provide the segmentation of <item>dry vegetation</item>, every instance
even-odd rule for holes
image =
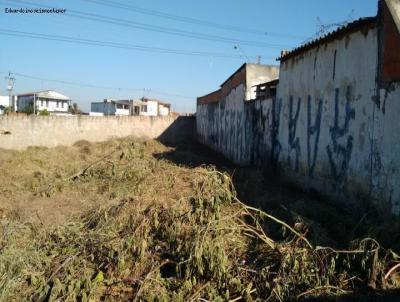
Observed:
[[[391,250],[382,248],[376,240],[370,238],[353,240],[346,249],[336,250],[332,248],[317,246],[318,242],[309,236],[309,222],[305,220],[287,224],[276,217],[241,203],[237,197],[231,176],[210,166],[184,167],[155,155],[174,151],[155,141],[140,142],[131,138],[96,144],[80,142],[71,147],[47,148],[31,148],[25,151],[0,151],[0,216],[0,301],[32,300],[37,301],[132,301],[281,301],[311,299],[325,300],[364,294],[368,288],[380,291],[399,288],[399,256]]]

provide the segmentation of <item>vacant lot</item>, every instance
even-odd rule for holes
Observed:
[[[0,150],[0,300],[81,301],[115,300],[154,301],[265,301],[310,300],[396,301],[396,289],[400,288],[399,256],[388,248],[398,249],[399,228],[395,219],[382,220],[371,210],[354,214],[305,194],[265,179],[262,172],[249,169],[239,169],[202,146],[191,144],[171,148],[154,141],[124,139],[95,144],[80,141],[72,147],[44,148],[31,148],[23,152]],[[264,213],[248,205],[264,208]]]

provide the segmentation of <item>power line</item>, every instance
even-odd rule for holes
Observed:
[[[104,23],[139,29],[142,30],[163,33],[183,37],[205,40],[223,43],[247,45],[256,47],[273,48],[291,48],[291,46],[286,45],[272,44],[256,41],[252,41],[235,39],[214,35],[203,34],[172,28],[158,26],[126,20],[118,18],[108,17],[107,16],[90,13],[68,9],[64,15],[81,19]],[[6,2],[15,2],[27,5],[40,6],[48,8],[52,7],[31,2],[19,0],[6,0]]]
[[[59,83],[62,84],[75,86],[92,88],[108,90],[121,91],[137,91],[135,92],[143,91],[143,88],[135,88],[117,87],[97,85],[93,84],[81,83],[69,81],[54,79],[43,78],[16,72],[0,72],[0,74],[11,75],[31,79],[47,82]],[[159,95],[163,95],[173,97],[185,99],[189,99],[193,100],[196,97],[182,95],[180,94],[167,92],[156,90],[150,89],[146,89],[146,91],[149,91]]]
[[[93,0],[84,0],[84,1],[102,5],[104,6],[122,9],[127,10],[138,13],[172,20],[187,23],[210,27],[219,29],[245,33],[264,36],[264,37],[269,36],[285,38],[294,39],[304,39],[304,37],[293,35],[263,31],[254,29],[241,27],[232,25],[223,24],[202,20],[193,18],[176,15],[158,11],[147,9],[130,4],[126,4],[115,1]]]
[[[240,59],[242,56],[221,53],[192,51],[186,50],[174,49],[162,48],[140,45],[121,43],[109,41],[104,41],[88,39],[78,38],[69,36],[53,35],[38,33],[26,32],[0,28],[0,35],[4,35],[18,37],[55,41],[77,44],[95,46],[107,47],[138,51],[180,55],[197,56],[220,58]],[[267,58],[273,58],[272,56]]]

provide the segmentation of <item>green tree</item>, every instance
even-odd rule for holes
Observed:
[[[11,108],[12,107],[0,105],[0,110],[4,111],[3,112],[3,114],[7,114],[11,112],[12,111]]]
[[[51,114],[46,110],[48,109],[45,109],[39,112],[40,117],[41,116],[48,116]]]
[[[30,115],[34,113],[34,108],[33,103],[28,104],[30,105],[24,107],[21,111],[22,113],[26,113],[26,114]],[[37,107],[36,110],[37,112]]]

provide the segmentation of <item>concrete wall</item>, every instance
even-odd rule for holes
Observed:
[[[350,203],[366,199],[370,200],[381,210],[400,214],[400,124],[398,120],[400,113],[400,84],[393,83],[386,89],[380,89],[377,83],[378,65],[378,30],[374,28],[365,31],[352,33],[342,38],[309,50],[281,63],[280,78],[276,99],[245,102],[246,92],[244,85],[238,86],[218,103],[197,104],[197,128],[199,139],[237,163],[244,165],[253,164],[260,165],[301,187],[312,189],[338,200]]]
[[[86,140],[92,142],[104,141],[114,137],[119,137],[134,136],[142,138],[149,138],[153,139],[161,136],[173,143],[179,140],[190,138],[193,133],[194,119],[190,117],[156,117],[126,116],[122,117],[112,116],[97,117],[89,116],[73,116],[69,117],[49,116],[0,116],[0,148],[9,149],[24,149],[30,146],[36,146],[53,147],[59,145],[71,145],[77,141],[82,140]],[[176,127],[177,122],[183,127]]]
[[[400,126],[395,119],[390,119],[385,112],[400,114],[400,105],[398,97],[400,90],[398,86],[393,87],[394,91],[390,92],[379,89],[376,81],[378,61],[377,30],[372,28],[367,32],[357,32],[318,48],[306,52],[301,56],[290,59],[282,63],[278,91],[278,98],[282,105],[281,125],[278,137],[281,147],[279,158],[279,165],[285,176],[292,181],[328,194],[339,200],[358,200],[365,198],[372,200],[381,209],[389,209],[395,213],[400,213],[400,157],[391,155],[389,150],[393,150],[395,141],[400,141]]]

